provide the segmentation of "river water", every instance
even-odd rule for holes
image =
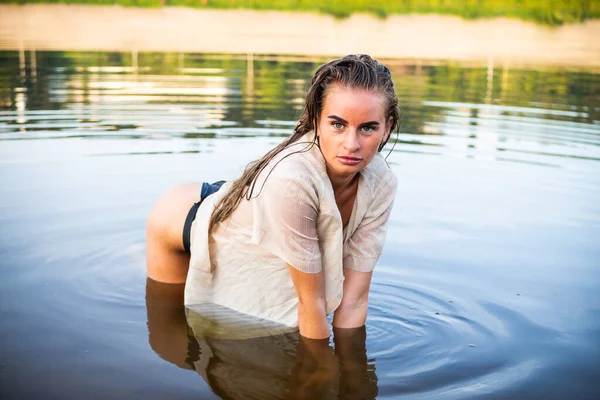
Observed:
[[[600,77],[592,72],[549,68],[522,69],[508,65],[477,65],[390,60],[404,116],[401,132],[384,151],[400,182],[385,249],[374,273],[366,331],[338,332],[328,346],[313,346],[292,333],[269,338],[227,340],[193,335],[181,306],[181,288],[146,280],[144,220],[160,192],[180,182],[233,179],[250,163],[289,134],[302,106],[303,95],[319,60],[204,55],[47,52],[26,53],[20,65],[18,52],[0,52],[0,395],[4,399],[51,399],[210,398],[255,399],[295,398],[394,399],[596,399],[600,391]]]

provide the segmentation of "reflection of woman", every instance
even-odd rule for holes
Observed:
[[[316,72],[306,98],[306,105],[293,134],[259,160],[249,165],[239,179],[222,184],[183,184],[169,191],[157,202],[150,215],[147,227],[148,276],[166,282],[186,282],[185,303],[191,308],[205,302],[212,302],[245,314],[290,326],[299,326],[301,335],[310,338],[325,338],[330,336],[326,316],[335,310],[333,325],[340,328],[361,327],[366,319],[368,293],[373,269],[383,247],[387,224],[396,190],[396,179],[380,153],[392,132],[398,125],[399,115],[398,102],[389,70],[367,55],[344,57],[321,66]],[[191,249],[191,258],[185,250]]]
[[[194,369],[202,376],[216,394],[223,398],[236,399],[374,399],[377,394],[377,380],[373,365],[367,365],[364,327],[353,329],[334,329],[335,350],[330,347],[327,340],[314,340],[300,337],[297,332],[265,337],[238,340],[218,339],[187,334],[192,330],[185,321],[181,284],[168,284],[157,282],[149,278],[146,287],[146,302],[150,345],[160,357],[184,369]]]

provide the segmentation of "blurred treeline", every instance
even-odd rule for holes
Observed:
[[[325,0],[164,0],[0,0],[0,3],[66,3],[89,4],[117,4],[125,6],[144,7],[179,6],[199,8],[272,10],[320,12],[343,18],[357,12],[365,12],[384,18],[393,14],[431,14],[454,15],[470,19],[488,17],[508,17],[534,21],[548,25],[556,25],[579,22],[589,19],[600,18],[600,0]]]
[[[426,133],[422,122],[440,120],[443,108],[427,106],[424,101],[470,104],[484,104],[527,107],[543,106],[582,112],[581,122],[589,123],[600,118],[596,106],[600,100],[600,82],[593,73],[557,69],[537,70],[513,67],[508,64],[494,65],[491,75],[487,65],[453,63],[429,64],[415,61],[408,63],[387,63],[394,77],[396,90],[403,110],[402,132],[418,134]],[[227,105],[225,120],[238,121],[245,127],[262,127],[256,122],[263,120],[296,121],[302,109],[305,94],[313,72],[327,59],[297,60],[283,58],[254,56],[251,62],[246,56],[163,53],[138,53],[137,58],[138,71],[115,72],[104,78],[143,85],[148,81],[158,86],[156,99],[144,92],[129,96],[143,96],[147,104],[168,104],[171,95],[173,104],[214,104],[215,98],[177,93],[183,79],[195,87],[203,76],[215,76],[223,78],[221,83],[228,93],[218,101]],[[132,67],[132,53],[52,52],[37,52],[38,69],[35,81],[29,81],[31,74],[27,74],[28,109],[63,109],[76,99],[53,95],[48,85],[80,81],[83,85],[77,101],[111,95],[112,88],[99,90],[86,84],[91,75],[98,74],[99,69],[117,67]],[[0,52],[0,99],[6,96],[4,103],[14,105],[15,87],[19,86],[18,52]],[[553,115],[553,119],[558,120],[564,117]],[[176,91],[167,97],[163,92],[169,92]]]

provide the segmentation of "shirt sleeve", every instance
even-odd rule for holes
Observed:
[[[389,217],[392,210],[397,187],[395,176],[393,181],[386,185],[375,198],[373,206],[369,209],[356,230],[344,245],[344,252],[343,267],[360,272],[372,272],[382,252],[386,237]]]
[[[309,177],[300,170],[292,172],[285,164],[274,167],[272,174],[265,179],[262,189],[257,184],[256,189],[258,194],[255,205],[255,219],[260,237],[259,244],[264,248],[287,263],[300,271],[308,273],[316,273],[322,271],[321,256],[317,232],[318,204],[318,196],[316,188],[311,183]]]

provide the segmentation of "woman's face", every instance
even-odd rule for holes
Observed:
[[[328,174],[331,180],[344,180],[352,177],[370,163],[376,154],[379,146],[388,137],[392,119],[386,121],[385,114],[385,99],[382,94],[365,90],[347,88],[337,83],[331,83],[327,89],[323,107],[318,124],[318,131],[320,147],[326,161]]]

